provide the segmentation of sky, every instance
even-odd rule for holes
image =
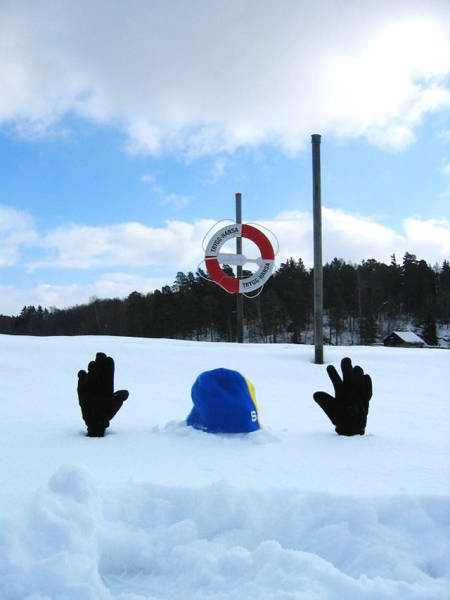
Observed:
[[[144,293],[173,283],[178,271],[189,272],[203,266],[204,239],[211,227],[235,219],[235,193],[242,193],[243,221],[264,226],[277,252],[277,266],[292,255],[313,266],[311,134],[321,134],[323,262],[338,257],[353,263],[372,258],[388,263],[393,253],[399,262],[407,251],[434,265],[450,258],[450,5],[448,1],[284,0],[133,1],[122,3],[103,0],[53,1],[0,0],[0,314],[18,314],[24,305],[62,308],[88,302],[91,298],[124,297],[135,290]],[[258,251],[250,242],[244,250],[247,256]]]

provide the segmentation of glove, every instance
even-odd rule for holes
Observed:
[[[78,374],[78,382],[77,391],[83,419],[87,426],[88,430],[87,435],[90,437],[103,437],[106,429],[109,425],[111,420],[121,407],[124,401],[128,398],[129,394],[127,390],[120,390],[114,393],[114,362],[112,358],[100,352],[96,354],[95,361],[91,361],[88,366],[88,371],[80,370]]]
[[[326,414],[335,426],[335,431],[340,435],[364,435],[366,426],[369,403],[372,396],[372,382],[370,376],[364,373],[362,368],[358,366],[352,367],[351,359],[347,357],[341,361],[343,380],[339,375],[334,367],[329,364],[327,371],[334,387],[335,397],[325,392],[320,391],[313,394],[313,398]]]

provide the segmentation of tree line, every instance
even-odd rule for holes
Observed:
[[[336,257],[323,268],[325,342],[331,344],[372,344],[380,341],[395,329],[412,328],[431,345],[437,345],[439,328],[448,327],[450,319],[450,265],[448,261],[433,267],[413,254],[406,253],[401,264],[392,256],[390,265],[371,259],[354,265]],[[107,335],[215,341],[236,341],[236,298],[208,280],[205,273],[200,270],[195,273],[177,273],[174,284],[146,294],[134,291],[125,299],[92,299],[89,303],[64,309],[27,306],[16,317],[0,316],[0,333],[36,335]],[[261,293],[253,298],[244,298],[245,336],[249,342],[272,342],[313,343],[313,270],[306,268],[302,260],[290,258],[278,268]],[[224,267],[228,274],[233,276],[232,268]]]

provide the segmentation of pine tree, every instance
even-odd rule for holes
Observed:
[[[371,313],[367,313],[360,318],[359,323],[359,332],[360,344],[365,345],[371,345],[376,342],[377,326],[376,321]]]
[[[436,325],[436,321],[434,317],[429,314],[426,319],[423,325],[422,333],[422,337],[427,344],[433,346],[439,345],[438,344],[437,329]]]

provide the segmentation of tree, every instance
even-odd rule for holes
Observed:
[[[126,298],[127,331],[128,335],[136,337],[143,337],[149,328],[149,316],[147,308],[147,303],[145,298],[141,293],[134,291]]]
[[[434,317],[430,314],[428,314],[422,328],[422,337],[427,344],[433,346],[439,345],[438,344],[437,329],[436,325],[436,321]]]
[[[311,316],[312,298],[312,276],[306,269],[302,259],[295,260],[291,257],[286,262],[281,264],[279,269],[273,277],[273,281],[268,283],[268,289],[273,289],[276,293],[286,318],[285,329],[286,325],[291,334],[291,341],[294,343],[301,343],[301,334],[305,327]]]
[[[437,294],[436,313],[440,322],[443,323],[448,323],[450,319],[450,263],[446,259],[443,263],[441,268],[437,275]]]
[[[101,334],[234,341],[236,337],[236,297],[210,281],[205,272],[198,270],[196,274],[177,272],[174,284],[145,295],[136,291],[124,299],[90,299],[90,303],[63,309],[24,306],[17,317],[0,316],[0,333],[39,335],[96,335]],[[324,266],[324,312],[330,328],[330,340],[337,344],[342,342],[344,332],[357,333],[359,343],[371,344],[395,324],[412,320],[427,342],[432,346],[437,340],[437,324],[448,325],[450,317],[450,264],[448,260],[433,268],[414,254],[405,253],[402,264],[398,264],[394,254],[389,265],[370,259],[354,265],[337,258]],[[291,257],[279,267],[257,298],[244,298],[244,316],[251,341],[289,341],[296,343],[310,341],[313,307],[313,271],[305,268],[303,261]],[[232,267],[224,265],[223,271],[234,278]]]
[[[330,333],[330,342],[334,332],[335,344],[339,343],[340,335],[344,329],[344,319],[350,315],[354,315],[356,310],[356,300],[355,296],[356,280],[356,271],[354,267],[341,259],[335,258],[332,262],[325,265],[323,270],[324,288],[324,310],[328,313]]]
[[[376,340],[377,330],[376,321],[371,313],[367,313],[360,318],[359,323],[359,332],[360,344],[365,345],[369,345],[373,344]]]
[[[401,292],[402,296],[404,311],[419,320],[423,319],[424,313],[434,309],[436,294],[435,275],[431,267],[423,260],[418,261],[415,254],[405,253],[401,272],[402,278],[402,288]]]

